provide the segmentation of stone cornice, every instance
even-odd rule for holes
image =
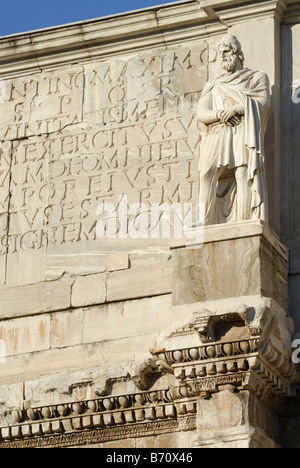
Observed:
[[[84,63],[88,61],[104,58],[110,55],[126,53],[138,50],[169,45],[180,42],[184,43],[204,36],[223,33],[234,21],[250,17],[254,14],[261,17],[272,13],[282,15],[286,7],[287,0],[275,0],[248,2],[244,0],[200,0],[196,1],[175,2],[175,3],[104,18],[66,25],[0,38],[0,76],[3,78],[38,72],[73,63]]]
[[[293,2],[290,2],[284,16],[283,21],[284,24],[292,24],[300,21],[300,2],[295,0],[291,1]]]
[[[9,414],[10,424],[0,428],[0,448],[12,448],[64,446],[77,446],[135,437],[140,437],[195,429],[198,398],[209,399],[213,393],[219,392],[224,386],[229,386],[235,391],[248,390],[271,407],[279,408],[280,396],[293,396],[293,390],[290,383],[295,375],[295,367],[274,346],[270,339],[260,344],[260,335],[251,338],[226,342],[211,342],[197,347],[171,350],[159,350],[152,354],[156,356],[161,375],[166,373],[173,374],[178,383],[162,390],[147,390],[140,393],[105,397],[83,401],[76,401],[64,404],[57,404],[15,410]]]
[[[190,388],[185,386],[161,391],[149,391],[138,394],[117,396],[71,403],[63,405],[53,405],[44,407],[30,408],[26,411],[22,410],[13,411],[12,418],[15,422],[10,426],[0,428],[0,448],[23,448],[63,446],[77,446],[104,442],[135,437],[140,437],[180,431],[194,430],[196,425],[196,414],[197,408],[196,397],[190,394]]]
[[[268,15],[280,22],[283,17],[287,4],[285,0],[268,0],[260,2],[249,2],[244,5],[240,5],[238,9],[226,8],[216,9],[216,12],[220,20],[228,27],[238,24],[242,21],[247,21],[255,19],[262,18]]]

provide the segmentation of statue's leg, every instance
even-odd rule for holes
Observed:
[[[237,208],[236,213],[237,221],[242,220],[247,220],[251,218],[251,192],[248,181],[248,170],[247,166],[243,166],[236,168],[235,173],[237,190],[236,197],[236,204]]]
[[[208,167],[200,167],[199,194],[199,203],[203,206],[204,218],[204,225],[211,225],[216,223],[216,210],[217,188],[218,180],[222,171],[223,170],[219,168],[213,167],[206,166]]]

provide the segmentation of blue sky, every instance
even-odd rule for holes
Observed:
[[[153,6],[164,3],[172,3],[173,0],[2,0],[0,15],[0,36],[8,35],[43,28],[59,25],[72,22],[80,21],[142,8]]]

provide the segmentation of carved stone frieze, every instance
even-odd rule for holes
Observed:
[[[27,446],[50,446],[79,445],[89,443],[100,443],[121,438],[141,437],[164,432],[195,430],[195,416],[197,412],[197,398],[208,399],[227,385],[236,390],[248,390],[261,399],[270,402],[280,395],[291,395],[290,379],[294,376],[294,366],[282,357],[270,340],[260,344],[259,336],[238,341],[212,342],[197,347],[172,350],[158,350],[154,356],[139,367],[142,376],[145,371],[149,378],[152,371],[157,373],[159,365],[163,372],[171,376],[174,383],[164,390],[148,390],[140,393],[106,397],[63,404],[40,407],[31,407],[26,410],[15,410],[11,415],[13,423],[9,426],[0,428],[1,434],[0,447]],[[147,379],[138,381],[146,385]],[[134,375],[131,379],[136,380],[138,375]],[[30,436],[30,443],[26,440]]]
[[[90,443],[103,443],[107,441],[161,434],[166,432],[195,431],[199,401],[212,399],[229,386],[236,393],[248,392],[269,407],[280,409],[282,397],[293,395],[294,389],[292,384],[296,377],[296,370],[291,361],[288,348],[290,336],[286,329],[287,317],[264,298],[252,307],[242,304],[229,311],[198,310],[192,319],[172,330],[165,342],[166,347],[151,350],[152,356],[137,364],[127,368],[127,374],[119,377],[120,385],[131,383],[136,389],[135,393],[113,394],[112,377],[104,376],[101,381],[105,388],[102,395],[98,388],[93,397],[80,397],[80,381],[74,380],[73,385],[69,377],[67,396],[72,396],[70,389],[77,388],[74,401],[61,400],[56,403],[36,406],[28,401],[20,408],[7,412],[6,424],[2,424],[0,446],[51,446],[78,445]],[[82,384],[93,387],[92,375],[88,374]],[[169,346],[170,342],[181,344],[173,348]]]
[[[101,430],[97,429],[84,430],[61,434],[61,431],[51,433],[50,435],[43,436],[40,434],[35,437],[29,436],[29,438],[15,439],[10,438],[1,443],[1,448],[49,448],[54,447],[59,448],[77,446],[83,446],[108,442],[114,440],[121,440],[127,438],[137,438],[154,435],[167,432],[178,431],[179,427],[179,421],[175,420],[148,422],[144,424],[109,427]]]
[[[264,389],[268,388],[270,393],[291,395],[292,391],[290,380],[295,374],[295,370],[292,363],[283,359],[272,345],[267,344],[268,354],[266,355],[266,347],[260,348],[258,345],[258,338],[246,341],[212,344],[202,347],[165,352],[165,357],[168,363],[172,363],[175,371],[175,375],[178,380],[189,385],[195,394],[217,392],[219,386],[230,384],[240,387],[249,386],[250,377],[254,375],[258,375]],[[269,360],[271,355],[274,360]]]
[[[145,392],[137,394],[103,398],[86,401],[77,401],[69,404],[30,408],[26,411],[22,410],[16,410],[11,414],[14,422],[11,426],[0,428],[0,447],[4,448],[21,447],[78,445],[90,443],[100,443],[125,438],[140,437],[181,430],[195,430],[195,415],[197,408],[195,398],[191,397],[189,387],[177,387],[160,391]]]

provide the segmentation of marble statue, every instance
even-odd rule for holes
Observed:
[[[199,102],[198,113],[202,134],[200,160],[200,189],[199,202],[203,205],[204,213],[204,225],[209,225],[246,220],[262,219],[266,222],[268,218],[267,197],[263,143],[270,107],[270,99],[269,80],[267,74],[244,68],[244,55],[239,42],[235,36],[227,35],[222,39],[219,49],[223,74],[213,82],[206,85]]]

